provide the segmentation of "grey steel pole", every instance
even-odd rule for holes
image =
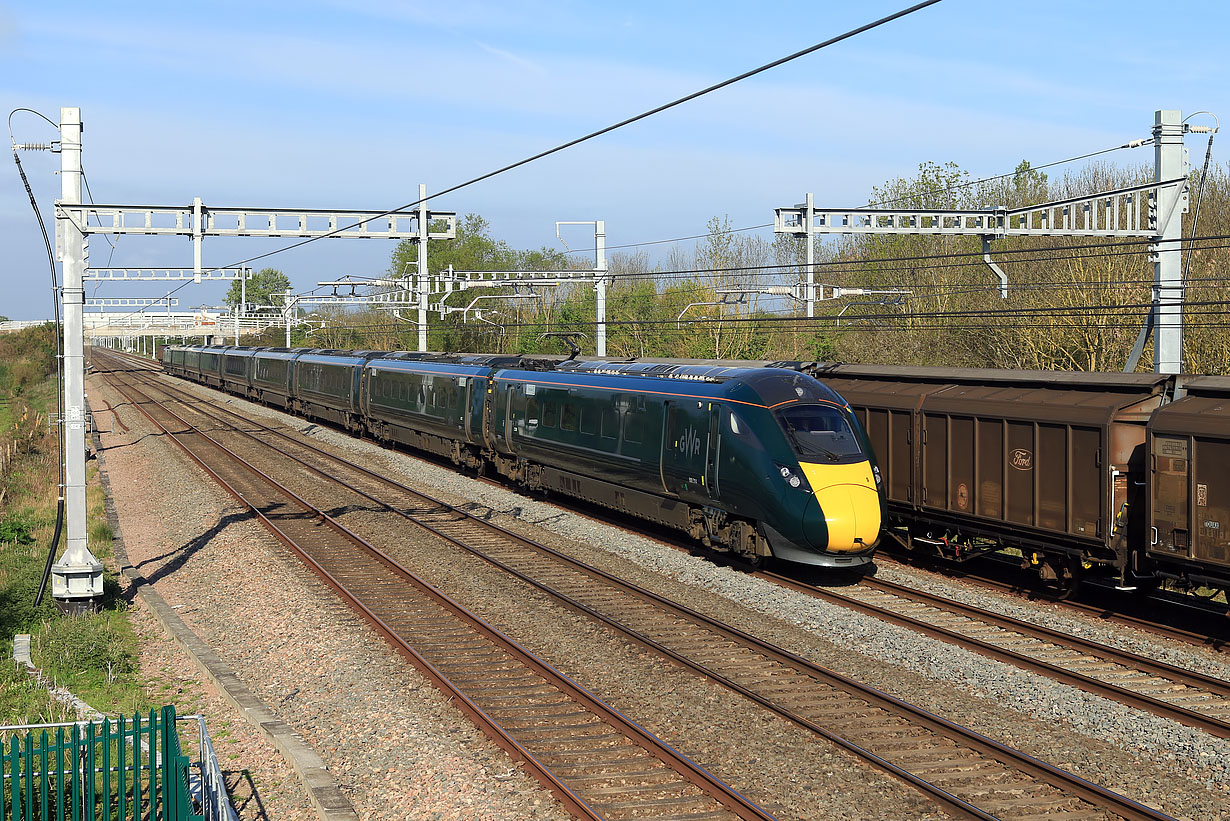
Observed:
[[[805,196],[804,225],[806,272],[805,307],[807,317],[814,317],[816,299],[814,265],[814,253],[812,228],[814,203],[812,193],[808,192]]]
[[[240,272],[241,296],[239,308],[241,317],[246,313],[246,283],[249,272],[248,268],[243,268]],[[239,333],[237,329],[236,342],[237,346],[239,343]]]
[[[595,224],[596,264],[596,279],[595,283],[596,297],[596,355],[601,358],[606,356],[607,327],[606,322],[607,296],[607,267],[605,251],[605,225],[604,220],[597,220]]]
[[[1179,374],[1183,368],[1182,317],[1184,294],[1181,259],[1182,215],[1187,212],[1188,196],[1185,186],[1181,184],[1159,192],[1157,205],[1157,234],[1150,248],[1155,268],[1154,304],[1155,308],[1155,373]],[[1187,177],[1189,168],[1183,141],[1184,128],[1180,110],[1157,110],[1153,132],[1155,151],[1155,182]]]
[[[61,218],[64,327],[64,452],[66,474],[65,501],[67,547],[60,560],[52,567],[52,594],[61,610],[79,611],[91,609],[103,593],[102,565],[88,550],[86,492],[86,413],[84,387],[84,347],[83,328],[85,239],[80,226],[86,225],[85,212],[80,208],[82,188],[81,140],[82,128],[80,109],[76,107],[61,108],[61,203],[66,218]]]
[[[428,233],[429,233],[426,185],[421,183],[418,188],[419,205],[418,218],[420,238],[419,238],[417,258],[418,288],[417,298],[418,304],[418,350],[425,353],[428,349],[428,307],[429,291],[427,257]]]

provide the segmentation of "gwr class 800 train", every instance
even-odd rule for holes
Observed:
[[[870,564],[884,515],[882,482],[868,439],[843,398],[818,380],[795,369],[732,366],[720,363],[618,362],[489,355],[457,355],[209,346],[167,346],[161,359],[167,372],[389,442],[396,442],[441,456],[469,469],[494,471],[527,488],[566,494],[679,529],[708,545],[756,561],[768,556],[825,567],[854,568]]]

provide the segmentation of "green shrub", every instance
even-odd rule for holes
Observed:
[[[35,639],[35,650],[39,665],[45,673],[61,681],[91,677],[98,683],[111,683],[136,671],[135,636],[122,625],[122,617],[113,611],[94,614],[71,616],[46,624],[37,632]]]
[[[13,543],[24,546],[32,544],[35,540],[31,533],[33,525],[24,518],[14,515],[8,515],[0,519],[0,543]]]

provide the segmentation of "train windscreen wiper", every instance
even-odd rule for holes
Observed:
[[[834,462],[840,461],[842,457],[835,452],[814,443],[801,440],[795,427],[787,418],[781,417],[792,442],[801,456],[818,455],[824,456]]]

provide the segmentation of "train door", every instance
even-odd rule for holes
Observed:
[[[1190,438],[1158,435],[1153,438],[1151,466],[1153,487],[1153,516],[1151,535],[1151,550],[1172,556],[1191,557],[1190,500]]]
[[[721,457],[721,445],[720,426],[722,409],[720,403],[708,403],[709,426],[706,446],[707,450],[706,461],[705,487],[709,496],[715,498],[719,496],[720,490],[718,474]]]
[[[484,380],[485,390],[483,399],[482,428],[484,442],[489,449],[494,450],[496,446],[495,431],[495,400],[496,380],[493,376]]]
[[[709,403],[695,400],[667,401],[663,409],[664,417],[661,462],[661,476],[664,489],[672,494],[710,495],[710,482],[715,472],[710,455],[710,445],[713,440],[711,414],[707,410]]]
[[[459,381],[461,389],[463,414],[462,419],[462,429],[464,432],[464,438],[469,439],[471,435],[471,429],[473,410],[473,393],[478,377],[472,376],[470,377],[461,377]]]
[[[510,410],[513,388],[511,384],[500,386],[493,380],[491,384],[491,391],[488,395],[488,405],[486,409],[490,420],[489,427],[489,439],[496,450],[503,452],[508,452],[509,448],[508,434],[510,425]]]

